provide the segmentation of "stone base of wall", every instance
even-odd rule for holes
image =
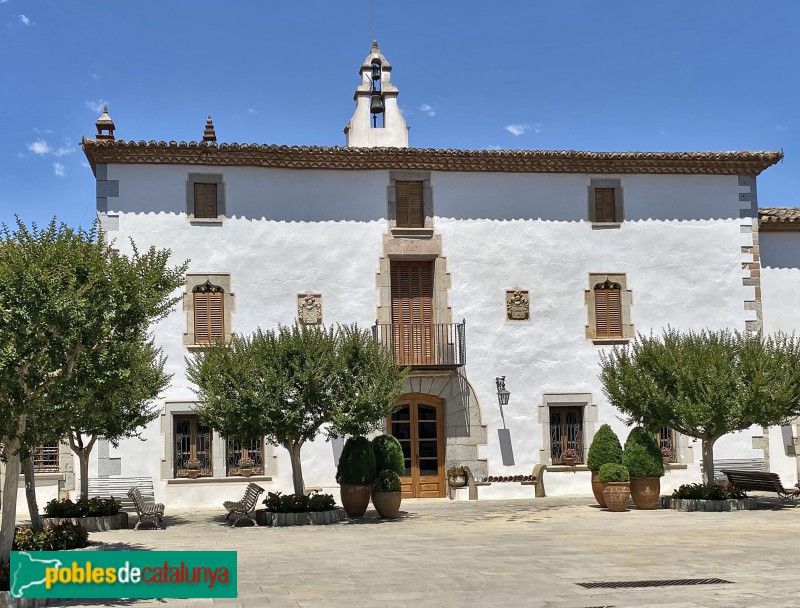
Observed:
[[[715,512],[749,510],[757,510],[757,502],[755,498],[720,500],[680,499],[674,499],[670,497],[662,497],[661,502],[662,508],[691,512]]]
[[[329,511],[298,513],[277,513],[269,512],[264,509],[255,510],[255,515],[256,523],[260,526],[274,527],[283,526],[314,525],[324,525],[341,522],[347,520],[346,511],[342,508],[337,508]]]
[[[116,515],[96,517],[70,518],[43,518],[43,525],[54,525],[66,522],[82,525],[88,532],[96,532],[110,530],[127,529],[128,525],[128,513],[122,512]]]

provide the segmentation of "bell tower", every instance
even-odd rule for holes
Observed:
[[[360,69],[361,83],[357,88],[354,97],[356,104],[356,110],[350,121],[344,130],[347,147],[408,147],[408,128],[397,104],[398,89],[391,82],[391,66],[381,52],[376,41],[373,41],[371,53],[365,59]]]

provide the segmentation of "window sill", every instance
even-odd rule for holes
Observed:
[[[595,222],[589,221],[590,225],[592,229],[618,229],[622,227],[623,222]]]
[[[65,473],[59,472],[34,472],[34,479],[38,481],[64,481],[66,478]],[[18,477],[19,481],[24,481],[24,474],[20,474]]]
[[[434,234],[433,228],[426,228],[422,227],[418,228],[391,227],[390,231],[393,237],[398,238],[415,238],[419,239],[423,238],[428,239],[432,238]]]
[[[189,220],[190,224],[195,225],[214,225],[221,226],[224,222],[226,218],[223,216],[216,218],[196,218],[193,216],[189,216]]]
[[[687,469],[688,465],[684,463],[668,463],[668,464],[664,466],[665,470],[680,470]]]
[[[241,476],[221,477],[199,477],[195,479],[186,478],[166,479],[167,485],[185,485],[198,484],[221,483],[236,483],[254,481],[272,481],[271,476],[258,476],[252,475],[247,478]]]
[[[592,339],[593,345],[624,345],[630,342],[630,338],[603,338],[599,339]]]
[[[588,467],[584,464],[577,464],[573,466],[561,465],[548,465],[547,469],[547,473],[554,472],[582,472],[589,471]]]

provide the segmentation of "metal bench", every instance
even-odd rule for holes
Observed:
[[[142,523],[150,523],[155,524],[156,528],[163,528],[162,519],[164,512],[164,505],[160,503],[145,503],[142,495],[138,487],[134,486],[129,489],[127,493],[134,505],[139,520],[133,528],[137,531]]]
[[[800,494],[800,489],[796,488],[787,491],[784,487],[777,473],[754,471],[725,469],[721,471],[726,475],[729,482],[741,489],[747,491],[752,491],[775,492],[781,501],[789,501],[795,506],[797,498]]]
[[[250,514],[254,511],[258,498],[265,490],[256,484],[251,482],[247,487],[243,498],[239,501],[226,501],[222,504],[228,512],[226,519],[227,521],[233,513],[240,515],[231,523],[232,527],[237,526],[240,521],[245,520],[249,520],[256,526],[256,521]]]
[[[155,503],[153,479],[149,477],[106,477],[104,478],[88,478],[88,497],[113,498],[122,504],[122,510],[131,513],[135,512],[135,507],[128,494],[129,489],[134,486],[138,488],[145,503]]]

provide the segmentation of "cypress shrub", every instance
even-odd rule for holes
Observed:
[[[372,444],[369,440],[362,436],[350,437],[344,445],[337,468],[336,481],[341,484],[370,485],[375,481],[376,473],[375,456]]]
[[[626,441],[623,454],[622,462],[628,469],[631,477],[660,477],[664,475],[663,458],[659,447],[652,433],[641,427],[637,427],[632,430]]]
[[[376,472],[382,472],[388,469],[394,471],[399,477],[405,473],[405,463],[402,448],[398,440],[394,437],[390,435],[381,435],[376,437],[372,440],[372,444],[375,456],[376,468]]]
[[[622,463],[623,450],[618,437],[608,424],[603,424],[598,430],[593,439],[587,455],[587,467],[593,471],[599,471],[602,465],[609,463],[618,464]]]
[[[402,489],[401,481],[399,476],[394,470],[386,469],[381,471],[373,487],[376,492],[400,492]]]
[[[601,483],[624,482],[628,482],[630,478],[628,470],[624,465],[612,463],[607,463],[602,465],[599,471],[599,480]]]

